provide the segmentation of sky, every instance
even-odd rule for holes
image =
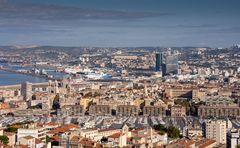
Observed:
[[[73,46],[128,47],[151,46],[169,47],[176,46],[195,46],[226,47],[240,43],[240,0],[0,0],[0,45],[42,45],[65,46]]]

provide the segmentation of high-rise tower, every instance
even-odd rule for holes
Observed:
[[[165,60],[165,65],[164,63],[162,68],[163,72],[163,76],[171,74],[178,74],[178,66],[179,68],[178,63],[178,55],[176,54],[172,54],[170,55],[166,55]]]
[[[156,61],[155,70],[158,71],[162,71],[162,59],[163,61],[162,57],[162,53],[156,53]]]

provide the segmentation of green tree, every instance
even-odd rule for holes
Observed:
[[[7,132],[17,133],[18,128],[14,127],[8,127],[8,128],[4,130]]]
[[[1,137],[0,135],[0,140],[3,144],[7,145],[9,143],[9,139],[6,135],[2,135]]]
[[[108,142],[108,138],[106,137],[102,137],[101,141],[100,139],[101,143],[107,143]]]
[[[158,130],[159,134],[163,135],[163,134],[167,133],[168,135],[168,137],[173,138],[179,138],[180,136],[180,130],[177,128],[173,126],[169,126],[167,129],[164,125],[161,124],[157,124],[159,125],[154,125],[153,129],[154,128],[157,132]]]
[[[46,139],[46,143],[52,142],[51,141],[51,139],[47,134]]]
[[[169,126],[167,129],[167,131],[168,137],[173,138],[179,138],[180,136],[180,130],[177,128],[173,126]]]
[[[167,128],[163,125],[161,124],[157,124],[159,125],[154,125],[154,129],[158,131],[160,131],[167,132]]]
[[[167,133],[167,129],[164,125],[160,124],[156,125],[155,124],[153,128],[156,130],[157,130],[160,135],[165,135],[163,134]]]

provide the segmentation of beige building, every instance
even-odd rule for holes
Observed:
[[[19,144],[26,145],[30,148],[35,148],[35,138],[31,136],[24,136],[26,137],[21,137],[18,142]]]
[[[101,115],[99,116],[104,115],[111,115],[111,109],[109,105],[91,105],[89,108],[89,114],[92,115]]]
[[[240,115],[240,107],[238,106],[200,106],[198,109],[198,116],[202,118],[213,117],[221,118],[230,117],[230,118],[232,117],[236,118],[234,117],[239,117]]]
[[[34,125],[29,125],[28,127],[24,128],[19,128],[17,132],[17,136],[18,142],[22,137],[31,136],[38,139],[43,141],[44,143],[46,140],[46,133],[47,129],[44,127],[38,127]]]
[[[171,107],[171,116],[174,117],[185,117],[186,115],[186,108],[180,105],[175,105]]]
[[[9,138],[9,142],[8,145],[10,146],[14,146],[16,143],[16,135],[17,134],[8,132],[3,134],[5,135]]]
[[[172,98],[185,98],[198,99],[196,98],[200,99],[204,97],[206,95],[204,91],[200,91],[199,89],[193,88],[169,88],[171,89],[166,89],[165,92],[166,92],[166,96]]]
[[[211,139],[216,140],[217,144],[226,144],[226,140],[227,128],[226,129],[227,124],[226,121],[222,120],[209,120],[205,122],[205,125],[203,129],[205,134],[204,136],[209,139]]]
[[[57,114],[60,116],[81,116],[85,114],[85,112],[83,106],[79,105],[66,105],[64,106],[60,109],[57,111]]]
[[[166,94],[167,97],[174,98],[179,98],[177,97],[186,98],[192,98],[193,94],[193,90],[191,89],[177,88],[170,88],[172,89],[167,89],[165,90]]]
[[[134,105],[120,105],[118,106],[117,107],[117,111],[116,112],[118,116],[137,116],[138,114],[138,107]]]
[[[117,133],[112,135],[108,137],[108,140],[112,148],[113,147],[123,147],[127,146],[127,135],[120,132],[121,133]]]
[[[143,109],[143,115],[146,116],[160,116],[164,117],[166,115],[166,111],[165,107],[161,106],[145,106]]]

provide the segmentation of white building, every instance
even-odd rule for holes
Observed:
[[[226,121],[222,120],[209,120],[205,122],[204,133],[205,131],[205,137],[211,139],[216,140],[217,144],[226,144],[226,139],[227,129],[227,125]]]
[[[228,131],[227,136],[227,148],[236,148],[238,144],[239,136],[238,130],[236,129],[232,129]]]
[[[44,127],[38,127],[30,126],[27,128],[19,128],[17,132],[17,136],[18,142],[20,138],[28,136],[31,136],[38,139],[42,140],[44,142],[46,139],[46,133],[47,129]]]

